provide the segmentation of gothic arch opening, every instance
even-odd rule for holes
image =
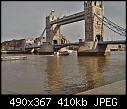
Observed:
[[[103,37],[102,36],[98,34],[97,36],[96,34],[97,41],[103,41]]]
[[[53,40],[53,44],[58,44],[58,41],[57,40]]]

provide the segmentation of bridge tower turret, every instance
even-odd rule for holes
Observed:
[[[98,15],[100,18],[103,18],[104,12],[104,7],[102,1],[84,1],[84,5],[85,17],[85,41],[96,41],[94,40],[102,41],[103,39],[103,21],[99,21],[98,19],[94,14]]]
[[[56,18],[54,14],[55,11],[53,9],[50,13],[50,15],[46,17],[46,42],[48,42],[53,45],[54,44],[61,44],[60,30],[60,26],[56,25],[58,24],[51,25],[51,21],[55,20]]]

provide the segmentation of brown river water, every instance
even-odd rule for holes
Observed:
[[[113,51],[112,50],[111,55],[107,56],[103,57],[105,56],[100,57],[94,56],[91,57],[87,56],[78,57],[76,53],[73,53],[68,56],[54,56],[32,55],[24,55],[28,58],[25,60],[1,61],[1,84],[1,88],[2,94],[67,94],[75,94],[84,91],[111,83],[121,80],[125,79],[126,71],[126,55],[125,51]],[[7,54],[4,56],[9,56],[13,54],[11,54]]]

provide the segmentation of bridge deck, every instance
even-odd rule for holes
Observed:
[[[106,41],[98,42],[99,45],[110,44],[126,44],[126,40],[120,40],[118,41]],[[79,43],[69,43],[65,44],[61,44],[57,45],[59,44],[54,45],[55,48],[60,48],[73,45],[79,45]],[[26,49],[39,48],[41,47],[39,46],[36,46],[32,47],[26,47]]]
[[[83,11],[81,12],[79,12],[75,14],[63,17],[64,18],[59,18],[51,22],[51,25],[55,24],[62,25],[63,25],[75,22],[79,21],[84,20],[84,16],[85,12]]]
[[[117,41],[105,41],[99,42],[97,43],[101,45],[102,44],[126,44],[126,41],[124,40],[121,40]]]

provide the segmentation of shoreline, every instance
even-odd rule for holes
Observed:
[[[122,80],[109,84],[99,87],[86,91],[75,94],[78,95],[125,95],[126,93],[126,80]]]

